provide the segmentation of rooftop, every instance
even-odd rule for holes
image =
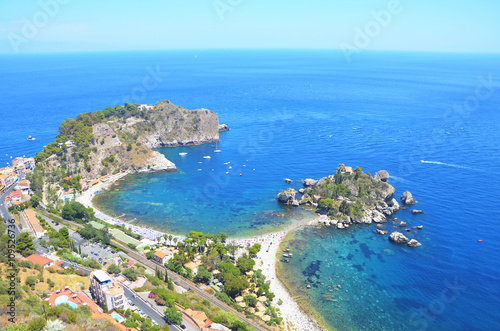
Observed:
[[[93,273],[94,277],[100,282],[102,283],[107,281],[111,281],[111,279],[110,277],[105,271],[101,270],[94,270]]]
[[[104,294],[105,293],[108,295],[115,296],[123,293],[124,291],[122,286],[120,286],[118,282],[115,282],[111,288],[104,290]]]
[[[33,254],[29,256],[24,259],[33,262],[34,264],[38,264],[43,266],[49,263],[54,262],[53,260],[49,259],[38,254]]]

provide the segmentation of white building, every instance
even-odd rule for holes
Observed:
[[[129,306],[125,296],[123,286],[118,283],[113,281],[110,275],[106,272],[102,270],[94,270],[90,275],[90,280],[91,284],[90,289],[96,302],[101,305],[105,304],[108,311],[110,311],[113,309],[122,309],[126,310]]]

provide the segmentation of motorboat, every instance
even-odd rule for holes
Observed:
[[[184,156],[188,154],[189,153],[184,152],[183,153],[179,153],[180,156]]]

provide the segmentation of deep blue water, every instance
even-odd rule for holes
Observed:
[[[177,173],[131,176],[120,183],[102,206],[111,211],[164,229],[183,233],[190,229],[214,232],[223,230],[235,236],[261,232],[304,216],[279,207],[273,199],[279,190],[288,187],[282,179],[291,177],[293,187],[300,187],[300,180],[308,177],[317,178],[333,173],[339,163],[356,166],[372,173],[384,168],[389,172],[398,197],[405,190],[410,190],[419,202],[415,207],[426,212],[415,217],[404,210],[396,216],[413,224],[423,224],[425,229],[411,235],[423,243],[422,247],[411,249],[390,244],[386,236],[376,237],[371,226],[352,228],[344,232],[327,229],[305,229],[293,234],[291,245],[302,254],[287,266],[287,274],[299,295],[312,299],[314,307],[334,327],[341,329],[418,329],[447,330],[500,329],[496,311],[500,310],[500,234],[498,230],[500,171],[500,83],[500,56],[490,55],[393,53],[363,53],[350,65],[336,52],[264,51],[180,51],[164,52],[97,53],[0,56],[1,85],[0,162],[7,162],[10,156],[34,154],[55,137],[60,122],[81,112],[96,110],[127,101],[145,103],[166,99],[187,108],[207,108],[219,113],[220,122],[228,124],[233,130],[221,135],[221,155],[214,155],[211,145],[162,150],[180,168]],[[145,90],[141,81],[149,75],[148,68],[164,72],[156,81],[159,85]],[[334,302],[325,299],[330,277],[343,286]],[[465,101],[473,105],[476,89],[481,99],[473,111],[457,111],[452,107]],[[302,290],[310,275],[318,267],[319,284],[308,292]],[[480,88],[480,78],[492,76],[490,91]],[[226,177],[226,162],[234,167]],[[447,292],[447,282],[459,284]],[[189,154],[181,159],[177,154],[183,150]],[[36,141],[26,141],[28,134],[36,137]],[[435,163],[420,163],[421,158]],[[272,216],[284,212],[284,217]]]

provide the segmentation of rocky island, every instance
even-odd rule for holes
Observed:
[[[372,177],[370,173],[364,173],[358,166],[354,170],[341,163],[337,168],[335,174],[318,180],[310,179],[304,179],[303,184],[304,188],[297,190],[290,188],[279,193],[276,198],[280,203],[293,206],[309,206],[315,209],[316,213],[328,216],[320,221],[326,226],[342,229],[347,228],[353,224],[365,224],[378,223],[377,228],[374,232],[381,235],[388,234],[387,230],[382,230],[385,226],[379,223],[386,223],[393,214],[400,210],[401,206],[393,196],[395,188],[386,182],[389,177],[388,171],[381,170]],[[418,246],[418,242],[413,239],[411,241],[399,232],[392,232],[389,238],[394,243],[408,243],[410,247]],[[405,191],[401,198],[402,204],[415,204],[416,202],[409,191]],[[407,222],[400,222],[399,227],[406,227]],[[422,226],[417,226],[416,229],[422,229]],[[399,222],[396,217],[393,222]],[[410,228],[405,230],[409,232]]]

